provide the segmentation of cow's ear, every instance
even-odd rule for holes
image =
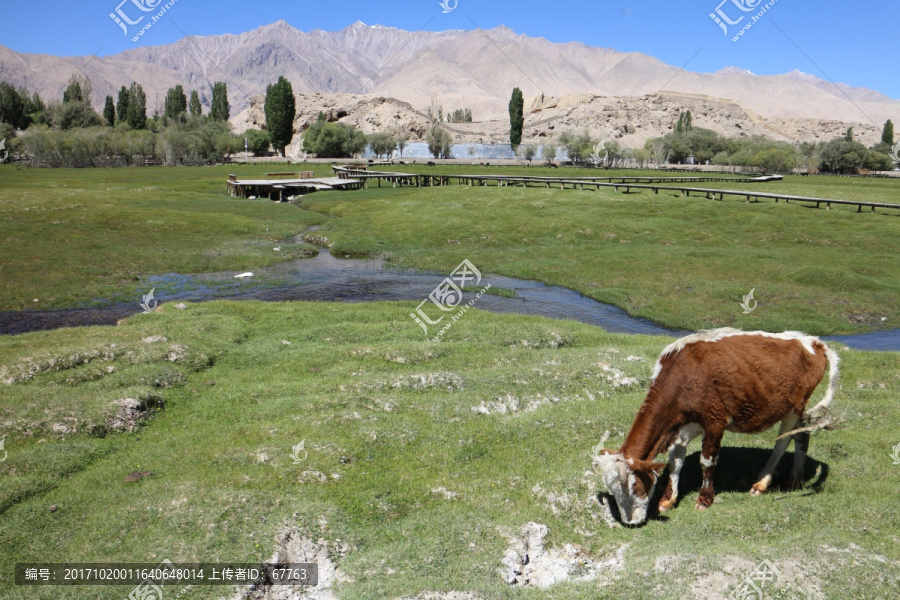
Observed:
[[[661,476],[662,473],[666,466],[665,462],[648,461],[641,461],[635,465],[635,469],[647,473],[651,473],[657,477]]]
[[[605,449],[600,450],[600,455],[610,455],[614,453],[609,449],[603,448]]]
[[[668,464],[664,462],[652,462],[649,467],[649,470],[655,473],[656,476],[658,477],[662,475],[663,471]]]

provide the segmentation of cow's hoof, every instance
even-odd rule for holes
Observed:
[[[709,506],[699,501],[695,504],[695,509],[701,511],[708,510]]]
[[[766,488],[763,487],[758,484],[754,484],[750,491],[750,495],[757,497],[762,496],[766,492]]]
[[[791,491],[797,491],[803,488],[803,479],[795,479],[789,483],[788,489]]]
[[[670,510],[674,507],[675,502],[673,499],[668,501],[661,501],[658,506],[659,513],[664,513]]]

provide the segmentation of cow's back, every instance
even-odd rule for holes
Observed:
[[[735,334],[712,341],[694,341],[660,358],[660,370],[654,385],[662,385],[670,402],[674,402],[690,421],[706,425],[716,422],[730,430],[749,433],[762,431],[769,428],[791,411],[801,416],[809,398],[824,375],[827,361],[824,345],[815,338],[783,339],[774,335]]]

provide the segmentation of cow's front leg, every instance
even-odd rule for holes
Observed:
[[[673,447],[670,453],[669,465],[669,480],[665,491],[659,503],[658,509],[661,514],[674,507],[678,497],[678,489],[680,473],[683,466],[686,454],[686,445],[681,445],[676,443]]]
[[[669,481],[665,492],[658,505],[659,512],[662,513],[674,507],[679,497],[679,485],[680,473],[684,464],[688,443],[703,432],[702,426],[696,423],[683,426],[679,431],[670,449],[669,470]]]
[[[699,510],[704,510],[713,504],[714,498],[713,479],[714,471],[720,449],[723,431],[707,431],[704,433],[703,444],[700,459],[703,477],[702,483],[698,499],[696,503],[695,508]]]

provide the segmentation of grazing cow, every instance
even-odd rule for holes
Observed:
[[[838,356],[818,338],[791,331],[782,333],[748,332],[724,328],[687,336],[666,347],[657,361],[648,393],[621,448],[615,453],[601,448],[605,439],[595,448],[593,459],[594,472],[600,472],[609,491],[615,498],[623,522],[635,526],[643,522],[658,479],[666,465],[654,460],[658,454],[669,451],[669,484],[659,503],[659,512],[665,512],[677,502],[679,475],[685,459],[687,445],[696,435],[704,434],[700,458],[703,478],[696,509],[707,509],[714,501],[713,473],[724,432],[761,433],[781,421],[780,433],[771,457],[752,487],[751,494],[759,496],[769,488],[776,465],[793,439],[795,444],[795,457],[790,482],[794,490],[802,486],[803,468],[811,432],[827,428],[830,422],[827,407],[831,403],[838,374]],[[808,412],[804,408],[824,375],[827,363],[829,367],[829,383],[823,399]]]

